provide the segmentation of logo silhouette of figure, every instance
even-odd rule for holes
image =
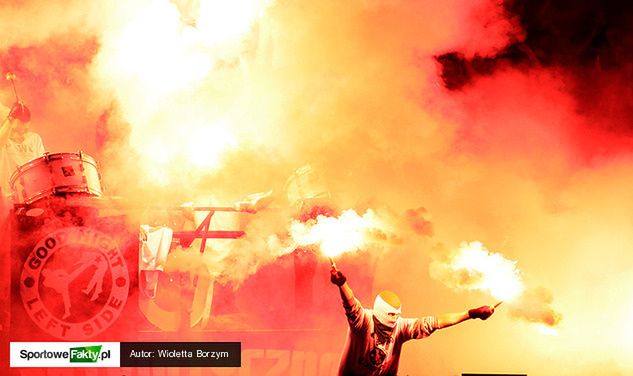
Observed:
[[[79,261],[73,266],[77,267],[69,274],[64,268],[50,270],[46,269],[42,270],[43,280],[43,285],[52,289],[61,295],[64,305],[64,314],[61,319],[65,319],[71,315],[70,311],[71,307],[69,288],[70,283],[76,279],[81,273],[91,266],[95,266],[96,269],[86,287],[81,291],[88,296],[94,288],[94,291],[90,300],[92,301],[96,300],[102,291],[103,279],[104,275],[107,270],[107,263],[100,253],[92,252],[86,252],[81,254]]]

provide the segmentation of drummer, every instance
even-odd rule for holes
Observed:
[[[5,240],[10,239],[9,213],[12,203],[10,199],[11,190],[9,185],[10,177],[17,167],[43,154],[44,150],[42,139],[39,135],[29,130],[30,120],[30,110],[21,101],[14,103],[10,110],[0,104],[0,117],[7,113],[0,126],[0,240],[0,256],[5,261],[9,259],[10,251],[10,242]],[[9,288],[10,262],[3,262],[0,268],[0,306],[7,306],[9,299]],[[0,311],[0,341],[5,342],[7,338],[8,310]],[[0,355],[4,355],[2,350]]]
[[[41,137],[36,133],[30,130],[31,113],[27,106],[20,100],[14,103],[0,127],[0,191],[3,199],[11,195],[11,190],[9,183],[11,176],[18,166],[22,165],[29,161],[42,155],[45,151]]]

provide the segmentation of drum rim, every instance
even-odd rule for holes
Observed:
[[[85,159],[94,162],[96,165],[96,162],[94,158],[88,154],[85,153],[81,151],[77,151],[79,152],[63,152],[51,153],[47,152],[41,157],[46,157],[49,159],[64,159],[63,157],[61,158],[57,158],[57,156],[70,155],[70,156],[79,157],[84,157],[82,158],[78,158],[79,160],[83,160]]]
[[[66,194],[79,193],[86,193],[99,198],[103,196],[103,191],[82,186],[76,185],[69,185],[65,186],[60,186],[66,188],[81,188],[77,190],[61,191],[57,190],[61,187],[55,187],[39,191],[36,194],[22,202],[18,202],[18,197],[13,196],[14,205],[17,206],[22,205],[27,206],[32,204],[44,198],[48,197],[53,196],[60,193]]]
[[[35,202],[41,200],[41,199],[51,195],[53,193],[51,188],[48,189],[39,191],[34,195],[30,198],[23,201],[25,202],[18,202],[18,198],[14,193],[13,197],[14,205],[30,205]]]
[[[94,194],[98,196],[103,195],[103,191],[99,189],[92,188],[88,186],[80,185],[61,185],[52,188],[53,194],[62,193],[87,193]],[[72,190],[64,191],[65,188],[73,189],[75,188],[79,188],[79,190]]]

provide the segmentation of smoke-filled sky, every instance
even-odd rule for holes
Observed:
[[[238,1],[221,8],[217,1],[153,0],[93,2],[70,0],[50,2],[19,0],[0,4],[0,69],[15,73],[17,92],[32,110],[33,129],[42,135],[48,152],[84,151],[98,160],[107,193],[135,206],[192,203],[224,205],[252,193],[272,190],[279,207],[286,204],[284,185],[295,169],[310,163],[340,209],[374,210],[400,219],[399,239],[377,262],[373,290],[390,289],[400,293],[405,317],[467,308],[496,302],[487,293],[457,290],[430,275],[431,261],[467,242],[478,241],[516,263],[533,300],[547,303],[563,316],[554,335],[545,334],[504,304],[488,322],[469,322],[405,346],[400,368],[402,374],[440,375],[472,371],[527,373],[531,375],[623,375],[633,373],[633,293],[627,289],[633,283],[633,181],[630,177],[633,160],[633,52],[632,5],[622,1],[429,1],[377,0],[329,1]],[[259,223],[246,241],[251,246],[275,228]],[[0,101],[8,107],[14,99],[10,83],[0,83]]]

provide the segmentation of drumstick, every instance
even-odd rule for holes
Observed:
[[[17,102],[19,102],[20,101],[15,84],[16,75],[15,74],[11,72],[7,72],[5,76],[6,79],[12,83],[12,86],[14,93],[16,101]]]

